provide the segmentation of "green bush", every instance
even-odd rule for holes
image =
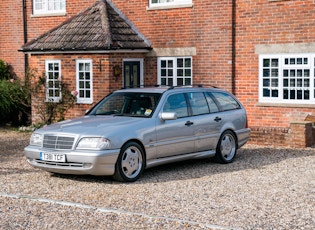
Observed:
[[[12,80],[5,80],[3,78],[0,82],[0,124],[10,123],[13,125],[24,125],[29,123],[30,113],[30,101],[29,90],[23,85],[22,85],[20,81],[11,79]]]

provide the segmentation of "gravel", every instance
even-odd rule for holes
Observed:
[[[311,148],[298,149],[286,148],[271,148],[251,145],[247,145],[240,149],[234,162],[227,165],[216,164],[211,160],[197,160],[161,166],[146,170],[140,179],[134,183],[121,183],[113,181],[110,177],[80,176],[51,174],[31,167],[27,163],[23,154],[23,149],[28,143],[30,133],[23,133],[0,128],[0,229],[315,229],[315,149]]]

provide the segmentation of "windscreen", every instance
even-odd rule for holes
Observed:
[[[115,115],[124,116],[145,117],[151,117],[155,110],[159,100],[160,100],[161,94],[146,93],[128,92],[121,92],[117,93],[114,93],[105,98],[96,106],[92,110],[88,115]]]

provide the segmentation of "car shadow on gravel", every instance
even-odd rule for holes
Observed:
[[[227,173],[237,171],[252,169],[258,169],[268,165],[276,164],[287,159],[315,156],[315,149],[308,148],[306,149],[278,148],[250,147],[239,149],[235,159],[231,164],[219,164],[214,162],[213,158],[207,159],[200,159],[185,161],[163,165],[147,169],[143,173],[139,180],[133,183],[150,183],[174,181],[191,179],[204,177],[216,174]],[[54,177],[67,178],[65,179],[96,183],[108,183],[106,184],[121,183],[114,181],[111,177],[97,176],[65,175],[51,174]]]

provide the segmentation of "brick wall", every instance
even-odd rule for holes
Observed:
[[[22,5],[21,1],[0,1],[0,25],[1,23],[0,32],[0,59],[4,61],[9,63],[14,68],[13,70],[16,75],[24,77],[24,54],[17,52],[23,42],[23,22]]]
[[[255,53],[255,45],[266,44],[306,43],[315,41],[315,19],[314,15],[315,11],[315,5],[313,0],[299,1],[281,1],[259,0],[255,1],[243,0],[236,0],[237,7],[236,28],[236,94],[246,107],[248,111],[249,123],[249,127],[274,127],[289,128],[291,121],[303,121],[307,114],[315,114],[315,109],[310,106],[306,108],[302,106],[268,106],[268,107],[258,104],[258,54]]]
[[[295,106],[289,105],[280,106],[276,105],[265,106],[258,103],[258,76],[259,72],[258,60],[259,56],[255,52],[255,46],[263,44],[290,44],[294,43],[298,44],[311,42],[315,42],[315,19],[314,15],[315,11],[315,5],[313,0],[299,1],[281,1],[259,0],[254,1],[246,0],[236,0],[236,64],[236,95],[243,103],[248,111],[249,125],[253,130],[251,140],[256,143],[260,143],[266,145],[288,145],[299,146],[299,143],[310,143],[309,139],[312,132],[307,127],[307,132],[300,131],[299,134],[293,134],[297,128],[291,123],[303,121],[308,114],[315,114],[315,110],[313,105],[304,107],[300,105]]]

